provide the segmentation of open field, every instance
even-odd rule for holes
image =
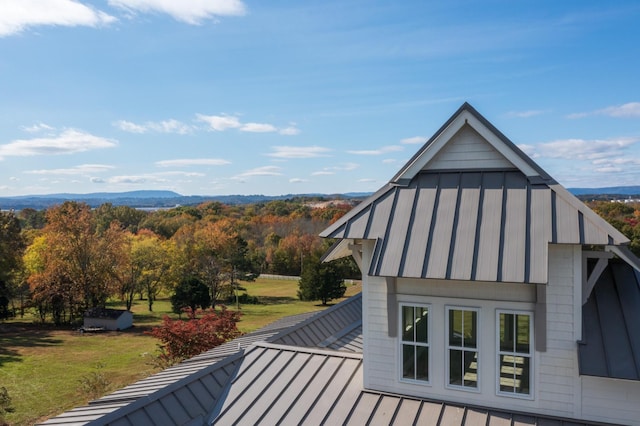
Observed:
[[[13,425],[29,425],[60,413],[73,407],[86,404],[91,398],[80,390],[80,381],[96,372],[105,377],[109,383],[107,393],[150,375],[155,372],[148,355],[154,353],[158,341],[143,332],[160,323],[163,316],[169,314],[171,309],[168,300],[159,300],[153,304],[154,312],[148,312],[146,301],[137,301],[132,309],[134,313],[134,328],[122,332],[88,333],[82,334],[70,328],[56,328],[50,325],[34,324],[31,318],[0,323],[0,386],[7,387],[15,412],[6,415],[5,420]],[[244,332],[250,332],[282,317],[326,308],[314,302],[301,302],[296,297],[297,281],[283,280],[257,280],[256,282],[242,283],[249,295],[260,297],[260,304],[244,304],[240,305],[243,315],[239,328]],[[360,285],[348,285],[346,297],[360,292]]]

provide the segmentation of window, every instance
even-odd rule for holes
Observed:
[[[405,380],[425,382],[429,382],[429,306],[401,305],[401,316],[400,327],[402,367],[401,375],[401,379]]]
[[[516,396],[531,396],[532,360],[532,334],[533,322],[531,313],[522,312],[498,311],[497,331],[498,335],[497,361],[499,374],[498,379],[498,393]]]
[[[478,373],[479,369],[478,350],[478,310],[469,308],[447,307],[448,325],[447,345],[448,355],[448,375],[447,382],[449,386],[472,390],[478,390]]]

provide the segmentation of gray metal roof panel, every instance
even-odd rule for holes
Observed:
[[[640,274],[626,263],[611,260],[597,281],[591,294],[583,306],[583,339],[578,348],[580,374],[640,381],[640,312],[638,308],[640,301]]]
[[[578,244],[609,245],[610,241],[622,243],[617,231],[583,205],[567,200],[565,192],[528,180],[520,171],[448,172],[421,172],[405,187],[399,186],[385,192],[379,201],[371,200],[369,220],[365,233],[351,233],[351,228],[346,223],[344,237],[350,239],[379,239],[369,271],[371,275],[401,277],[535,283],[547,283],[548,244],[552,242]]]

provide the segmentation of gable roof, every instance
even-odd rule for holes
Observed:
[[[629,240],[560,185],[466,102],[385,186],[322,232],[320,236],[348,240],[375,240],[376,244],[369,274],[375,276],[534,283],[547,283],[548,243],[596,245],[614,245],[627,244]],[[352,251],[344,244],[338,244],[324,256],[325,261],[348,255]]]

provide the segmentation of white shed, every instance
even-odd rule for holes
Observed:
[[[133,323],[133,315],[130,311],[126,310],[99,308],[94,308],[86,311],[84,315],[84,328],[102,328],[106,330],[117,331],[126,329],[132,327]]]

